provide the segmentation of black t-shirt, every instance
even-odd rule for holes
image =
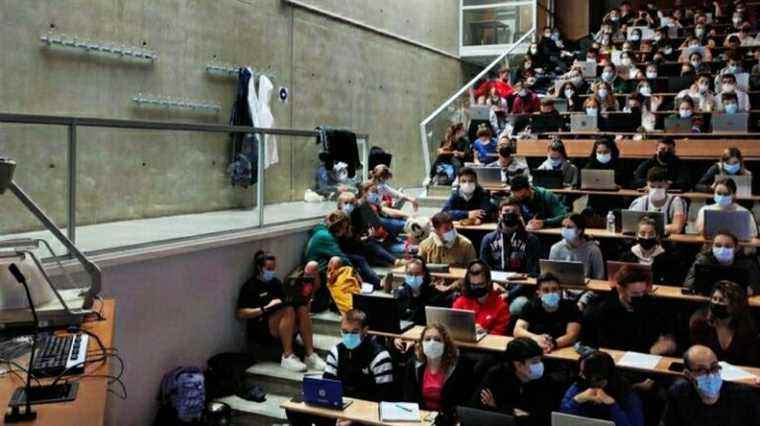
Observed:
[[[280,280],[275,278],[268,282],[263,282],[254,277],[248,280],[242,287],[239,294],[237,305],[237,309],[250,309],[261,308],[267,305],[274,299],[279,299],[285,302],[285,296],[283,290],[283,286]],[[279,305],[263,315],[248,320],[248,329],[249,335],[255,334],[264,327],[268,326],[267,322],[269,314],[281,308],[284,305]]]
[[[555,339],[561,337],[566,333],[567,325],[573,322],[581,324],[581,314],[575,303],[569,300],[561,300],[559,307],[556,312],[549,312],[545,310],[539,298],[526,305],[519,319],[529,322],[528,331],[535,334],[548,334]]]
[[[728,382],[723,383],[718,401],[710,406],[703,404],[692,384],[686,381],[680,381],[673,385],[668,393],[667,404],[662,420],[661,425],[666,426],[754,426],[760,425],[760,402],[750,388]]]

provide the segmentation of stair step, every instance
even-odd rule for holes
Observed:
[[[432,185],[428,187],[427,196],[436,196],[447,197],[451,194],[452,190],[452,186],[446,186]]]
[[[326,311],[312,315],[313,333],[331,336],[335,336],[339,335],[341,318],[340,315],[331,311]]]
[[[440,209],[444,205],[448,198],[449,197],[443,196],[429,196],[425,197],[419,198],[417,200],[420,207],[436,208]]]
[[[308,375],[321,376],[322,371],[312,370],[305,372],[295,372],[282,368],[279,363],[273,362],[261,362],[250,367],[246,372],[253,376],[256,383],[263,387],[267,394],[285,395],[296,396],[301,392],[302,388],[303,376]]]
[[[246,400],[236,396],[231,396],[219,399],[217,400],[228,404],[234,410],[245,414],[235,417],[235,425],[270,425],[287,423],[285,412],[280,406],[282,403],[290,400],[293,396],[285,396],[274,394],[267,394],[266,401],[259,403]]]

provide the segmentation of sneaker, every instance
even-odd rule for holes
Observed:
[[[293,354],[287,357],[283,357],[281,360],[281,367],[291,371],[298,372],[303,372],[307,371],[307,366],[303,363]]]
[[[305,357],[304,361],[307,367],[311,370],[316,370],[323,371],[326,367],[326,362],[320,358],[318,354],[314,352],[310,355]]]

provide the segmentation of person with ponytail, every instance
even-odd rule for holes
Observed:
[[[243,286],[240,291],[237,304],[237,318],[247,320],[248,335],[250,339],[259,344],[269,343],[274,339],[279,339],[283,349],[280,366],[291,371],[303,372],[309,369],[323,370],[326,364],[314,351],[311,319],[308,305],[295,306],[288,301],[281,281],[275,276],[276,266],[276,258],[273,254],[259,250],[254,257],[254,274]],[[319,273],[318,262],[308,262],[304,269],[304,286],[309,285],[316,289]],[[304,363],[293,352],[293,342],[296,331],[302,336],[305,349]]]

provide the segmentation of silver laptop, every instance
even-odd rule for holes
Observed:
[[[618,189],[618,188],[615,182],[615,170],[591,169],[581,169],[581,188],[585,190],[609,190],[613,191]]]
[[[621,231],[623,234],[636,235],[638,232],[638,226],[641,218],[646,216],[654,219],[656,223],[655,226],[659,235],[664,235],[666,221],[665,212],[654,212],[631,210],[621,210]]]
[[[731,132],[735,133],[746,132],[748,131],[749,117],[749,113],[737,113],[733,114],[713,113],[712,116],[712,132]]]
[[[718,175],[715,180],[721,179],[728,178],[734,181],[737,187],[737,192],[736,194],[738,198],[750,198],[752,195],[752,176],[748,175]]]
[[[427,325],[439,323],[447,327],[451,336],[455,341],[468,342],[480,342],[488,333],[477,333],[475,322],[475,313],[472,311],[426,306],[425,309]]]
[[[555,110],[561,113],[565,113],[569,111],[568,110],[567,100],[563,98],[555,98],[554,100],[554,104]]]
[[[583,61],[578,63],[581,67],[582,76],[585,78],[592,78],[596,77],[598,65],[596,61]]]
[[[562,285],[579,286],[584,286],[587,282],[585,275],[584,265],[582,262],[568,261],[559,261],[543,259],[540,259],[540,270],[541,274],[550,273],[557,277]]]
[[[723,230],[731,232],[741,241],[748,241],[752,239],[750,224],[750,220],[755,220],[751,212],[742,210],[736,211],[731,211],[707,210],[704,210],[704,226],[703,233],[706,238],[713,238],[719,232]]]
[[[487,105],[474,105],[469,108],[469,114],[471,120],[490,120],[490,114],[491,106]]]
[[[677,116],[669,116],[665,118],[665,131],[672,133],[691,133],[693,125],[692,118],[681,118]]]
[[[587,132],[598,131],[598,116],[591,116],[584,114],[571,114],[571,132]]]
[[[502,185],[501,174],[502,176],[501,168],[497,167],[476,167],[478,168],[473,168],[477,177],[478,181],[481,186],[491,186]]]
[[[0,252],[0,330],[7,330],[17,328],[27,328],[33,324],[33,318],[25,291],[23,286],[17,282],[9,271],[10,264],[15,264],[24,276],[29,287],[31,297],[38,315],[40,328],[55,328],[79,324],[83,321],[85,315],[93,312],[89,309],[84,309],[85,299],[82,288],[57,288],[53,281],[60,282],[60,277],[51,277],[34,254],[29,251],[7,252]]]
[[[551,415],[551,426],[615,426],[614,421],[603,420],[566,414],[557,412],[553,412]]]
[[[742,73],[739,73],[735,74],[736,81],[736,85],[738,89],[744,91],[748,91],[750,88],[750,74],[746,72]]]

